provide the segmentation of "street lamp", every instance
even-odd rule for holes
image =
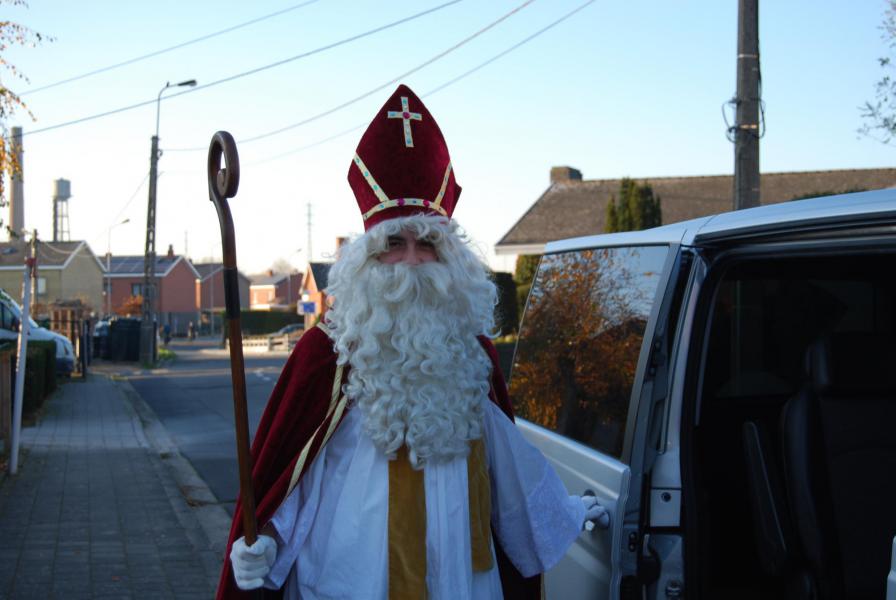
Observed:
[[[140,356],[141,362],[148,363],[153,363],[156,357],[154,313],[155,279],[155,217],[159,151],[158,146],[159,136],[160,101],[165,90],[175,87],[194,87],[197,83],[195,79],[190,79],[174,84],[167,82],[157,95],[156,129],[151,145],[151,164],[150,168],[146,242],[144,258],[144,273],[142,295],[141,351]]]
[[[107,233],[106,276],[107,282],[106,305],[106,317],[110,316],[112,312],[112,306],[111,293],[112,289],[111,282],[111,234],[113,229],[119,226],[130,222],[129,217],[120,222],[112,225],[108,228]]]
[[[170,82],[166,82],[165,86],[161,89],[157,97],[156,126],[155,137],[158,138],[159,134],[160,101],[163,94],[167,89],[175,87],[193,87],[197,85],[197,81],[194,79],[190,79],[172,85]]]

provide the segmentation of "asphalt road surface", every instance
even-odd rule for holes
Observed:
[[[193,466],[225,508],[232,514],[238,490],[238,477],[229,355],[213,343],[198,341],[193,342],[175,341],[169,346],[178,356],[167,368],[127,376],[135,389],[154,411],[182,454]],[[274,386],[287,357],[284,352],[273,354],[245,354],[245,365],[250,435],[254,434],[268,398]]]

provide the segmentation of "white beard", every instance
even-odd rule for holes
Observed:
[[[350,280],[342,282],[333,308],[328,314],[341,362],[347,362],[352,366],[344,392],[364,414],[364,428],[376,447],[392,459],[403,444],[407,444],[411,465],[420,470],[430,461],[443,461],[468,454],[469,441],[482,437],[483,404],[489,391],[490,362],[476,337],[484,331],[473,315],[482,313],[479,296],[465,292],[465,282],[458,282],[446,265],[436,262],[413,266],[405,264],[383,264],[372,258]]]

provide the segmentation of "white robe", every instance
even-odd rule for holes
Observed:
[[[271,520],[277,534],[278,556],[265,582],[267,588],[283,587],[285,600],[349,599],[354,600],[385,600],[388,596],[388,460],[363,431],[361,411],[352,409]],[[569,494],[540,451],[530,445],[497,406],[485,398],[484,433],[491,485],[492,525],[508,557],[525,577],[546,571],[559,561],[582,529],[585,510],[579,498]],[[426,466],[424,472],[426,515],[427,589],[431,600],[497,599],[503,597],[497,566],[484,573],[472,573],[466,457]]]

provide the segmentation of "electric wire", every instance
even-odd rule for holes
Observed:
[[[440,52],[409,70],[347,101],[295,123],[257,135],[237,140],[240,144],[249,143],[280,134],[315,121],[334,113],[360,101],[394,84],[419,71],[453,52],[512,16],[536,0],[526,0],[500,17],[452,46]],[[199,151],[206,150],[206,147],[195,147],[191,148],[165,149],[169,151]]]
[[[57,254],[63,256],[70,256],[73,250],[62,250],[58,248],[53,246],[54,242],[38,239],[38,242],[40,246]]]
[[[285,59],[230,76],[205,84],[199,85],[159,98],[144,101],[61,123],[23,133],[23,135],[33,135],[101,118],[124,112],[202,90],[270,69],[332,49],[411,21],[458,3],[464,0],[451,0],[444,3],[420,12],[338,41]]]
[[[117,63],[89,71],[84,73],[35,88],[24,91],[18,94],[20,97],[42,91],[125,66],[206,40],[225,34],[292,11],[320,1],[321,0],[309,0],[269,14],[196,38],[146,54]]]
[[[566,20],[597,0],[587,0],[587,1],[550,23],[497,54],[482,62],[474,67],[422,94],[420,98],[425,98],[437,93],[469,76],[519,48]],[[259,165],[313,148],[358,130],[366,126],[368,122],[364,122],[327,137],[285,152],[249,163],[247,165]]]
[[[120,223],[119,220],[137,196],[148,180],[150,173],[148,170],[130,197],[111,221],[109,226],[93,236],[90,239],[94,241]],[[161,177],[164,172],[159,172],[157,177]]]

